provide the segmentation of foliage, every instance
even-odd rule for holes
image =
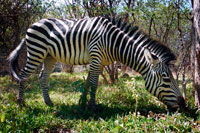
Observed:
[[[118,1],[110,0],[103,0],[99,1],[91,0],[74,0],[70,1],[68,0],[64,0],[64,2],[59,4],[56,9],[52,12],[48,12],[48,16],[49,15],[53,17],[74,18],[85,18],[89,17],[107,15],[112,17],[115,16],[119,16],[123,18],[122,21],[128,22],[138,26],[142,29],[150,36],[158,40],[165,45],[169,46],[174,52],[177,56],[178,61],[177,61],[175,69],[176,75],[176,79],[178,80],[180,76],[178,75],[184,75],[183,71],[185,71],[185,67],[189,66],[190,60],[190,53],[188,49],[190,49],[191,43],[190,35],[191,29],[191,2],[186,0],[141,0],[143,1],[136,0],[130,1],[132,0],[116,0]],[[116,80],[111,77],[115,77],[117,71],[116,67],[110,66],[111,69],[108,72],[110,76],[111,82]],[[191,70],[188,68],[187,72]],[[110,69],[107,66],[106,69]],[[178,50],[180,52],[175,52]]]
[[[80,107],[78,102],[82,92],[77,91],[77,87],[82,85],[87,74],[85,73],[74,73],[70,74],[66,73],[53,73],[50,78],[50,96],[55,104],[55,107],[50,107],[46,106],[43,100],[41,91],[39,87],[39,83],[36,76],[31,77],[28,82],[28,87],[25,92],[26,102],[26,107],[21,107],[16,104],[16,99],[17,87],[8,76],[0,78],[0,131],[5,132],[31,132],[29,131],[38,132],[57,132],[64,131],[87,132],[198,132],[200,125],[199,126],[200,115],[189,113],[171,113],[167,112],[166,107],[154,97],[145,90],[143,79],[139,76],[135,76],[127,78],[120,78],[118,82],[112,85],[105,85],[102,78],[100,78],[99,87],[97,94],[97,101],[100,105],[102,111],[95,113],[88,109],[84,111]],[[191,95],[192,92],[187,92],[190,97],[187,104],[193,105],[194,98]],[[188,84],[187,88],[190,88],[192,84]]]
[[[0,31],[0,46],[5,45],[3,46],[11,49],[19,43],[21,35],[24,35],[26,31],[30,24],[34,22],[37,18],[41,19],[42,16],[46,11],[52,3],[45,3],[40,0],[33,0],[35,1],[29,0],[22,0],[18,1],[8,0],[1,0],[0,3],[0,26],[1,24]]]

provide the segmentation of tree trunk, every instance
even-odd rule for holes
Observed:
[[[118,65],[119,63],[118,62],[114,62],[114,63],[110,65],[105,67],[105,69],[109,75],[111,83],[113,84],[117,79],[118,81]]]
[[[198,0],[192,0],[193,11],[192,12],[193,17],[192,20],[192,52],[192,62],[193,78],[193,85],[195,93],[195,107],[196,105],[199,109],[200,107],[200,1]]]
[[[108,84],[108,81],[106,77],[103,73],[103,70],[101,74],[100,74],[103,78],[105,83]]]

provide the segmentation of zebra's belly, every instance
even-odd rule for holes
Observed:
[[[81,54],[81,52],[70,54],[66,54],[65,57],[63,53],[63,56],[61,52],[61,57],[60,55],[56,55],[50,54],[52,56],[59,62],[72,65],[84,65],[89,64],[89,53],[87,51],[83,52]]]

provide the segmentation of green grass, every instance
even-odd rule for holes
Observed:
[[[11,81],[10,77],[0,77],[0,132],[31,132],[29,131],[38,132],[56,132],[63,131],[86,132],[161,132],[200,132],[200,115],[191,113],[178,113],[180,112],[170,113],[167,111],[166,106],[159,101],[145,90],[144,82],[140,76],[132,76],[129,78],[120,78],[114,85],[106,85],[100,76],[99,86],[97,91],[96,102],[98,103],[102,110],[96,113],[88,108],[83,111],[79,105],[79,99],[81,95],[81,88],[76,84],[83,85],[88,73],[75,73],[71,74],[67,73],[53,73],[50,78],[50,97],[54,103],[54,107],[50,107],[46,106],[43,100],[41,90],[36,76],[32,76],[28,81],[27,88],[25,94],[25,99],[26,103],[25,107],[20,107],[16,102],[18,87],[16,83]],[[187,92],[188,99],[187,103],[194,109],[194,99],[192,95],[191,82],[187,87],[188,91]]]

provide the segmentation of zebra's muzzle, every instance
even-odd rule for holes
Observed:
[[[179,107],[181,110],[187,110],[184,98],[182,96],[178,96],[177,99],[177,104],[170,105],[168,104],[167,106],[169,110],[173,112],[174,112],[175,110],[176,112]]]

